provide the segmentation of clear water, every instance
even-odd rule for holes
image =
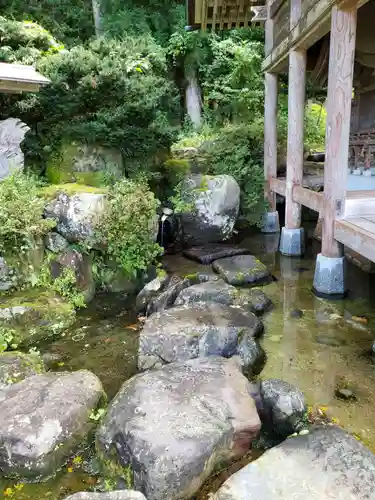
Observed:
[[[375,334],[375,294],[370,292],[374,290],[375,278],[352,266],[348,268],[349,297],[342,301],[326,301],[315,297],[311,291],[315,261],[313,244],[309,248],[309,254],[303,259],[282,258],[277,252],[277,237],[252,234],[247,237],[241,237],[238,242],[260,258],[271,270],[277,280],[264,288],[273,301],[275,307],[263,317],[266,330],[262,342],[268,356],[268,361],[262,373],[263,378],[281,378],[299,387],[305,393],[309,406],[323,409],[326,414],[337,421],[375,451],[375,367],[370,353]],[[136,317],[131,303],[119,296],[105,295],[96,299],[90,306],[80,314],[75,325],[67,334],[49,345],[42,346],[42,351],[49,353],[52,369],[63,370],[90,369],[101,379],[109,397],[113,397],[123,382],[136,373],[136,357],[138,338],[136,327]],[[0,481],[0,493],[9,487],[15,492],[12,497],[20,500],[33,499],[61,500],[73,492],[105,488],[104,478],[100,476],[95,458],[91,449],[80,453],[78,461],[72,461],[55,477],[41,484],[25,484],[19,491],[15,491],[13,481]],[[202,266],[178,255],[165,257],[165,264],[169,272],[182,276],[198,271],[209,270],[210,266]],[[203,500],[209,499],[209,492],[215,490],[228,477],[229,471],[224,471],[208,483],[197,498]],[[349,388],[355,395],[356,399],[344,401],[335,397],[336,388]],[[295,310],[302,311],[302,317],[293,318],[290,313]],[[353,320],[352,316],[366,319]]]

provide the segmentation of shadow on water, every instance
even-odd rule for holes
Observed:
[[[277,253],[278,236],[255,233],[239,236],[237,243],[256,255],[270,268],[277,281],[263,287],[274,303],[274,308],[264,317],[265,333],[262,342],[269,358],[261,376],[265,378],[281,378],[299,387],[305,394],[309,406],[322,408],[329,417],[335,419],[375,451],[375,367],[369,354],[375,335],[375,310],[374,277],[353,266],[348,265],[348,282],[350,290],[348,298],[341,301],[329,301],[317,298],[311,292],[315,262],[315,254],[320,249],[309,242],[307,255],[303,258],[284,258]],[[136,316],[133,304],[120,296],[104,295],[98,297],[88,308],[79,314],[75,325],[66,335],[41,348],[52,370],[75,370],[85,368],[94,372],[101,380],[109,397],[113,397],[124,381],[136,373],[136,359],[138,336],[135,326]],[[97,473],[95,458],[89,453],[82,455],[82,463],[71,462],[54,478],[41,484],[27,484],[13,496],[18,500],[39,499],[59,500],[76,491],[91,490],[103,481]],[[165,256],[165,265],[169,272],[183,276],[194,272],[211,270],[210,266],[204,266],[186,259],[181,255]],[[198,500],[209,499],[209,493],[216,490],[228,476],[240,466],[252,460],[251,454],[238,464],[213,476],[197,497]],[[354,396],[350,401],[336,398],[336,390],[341,388],[349,389]],[[2,482],[0,492],[7,487],[14,487],[14,482]]]

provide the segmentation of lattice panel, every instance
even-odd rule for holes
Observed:
[[[254,8],[254,3],[249,0],[195,0],[195,23],[200,24],[202,29],[206,31],[207,27],[214,29],[228,29],[238,27],[247,26],[252,23],[252,19],[261,24],[264,23],[266,15],[265,8],[259,5]]]

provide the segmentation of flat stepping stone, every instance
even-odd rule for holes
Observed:
[[[207,245],[205,246],[201,246],[193,247],[184,251],[183,254],[185,257],[203,264],[210,264],[214,261],[222,258],[240,255],[248,254],[250,252],[246,249],[242,248],[233,246],[217,245]]]
[[[255,256],[249,255],[241,255],[217,260],[212,264],[213,270],[219,274],[222,278],[230,284],[235,286],[252,285],[268,283],[272,280],[271,274],[267,267],[259,260]]]
[[[216,355],[228,358],[236,355],[240,356],[243,371],[248,374],[255,374],[260,372],[265,362],[265,353],[255,339],[263,333],[263,324],[253,313],[236,307],[214,303],[196,303],[185,306],[176,306],[170,309],[151,315],[146,321],[140,334],[138,356],[138,369],[143,370],[154,368],[159,368],[165,364],[191,359]]]
[[[375,468],[375,455],[353,436],[337,426],[317,426],[308,433],[304,432],[297,436],[285,440],[279,445],[268,450],[259,458],[228,478],[211,500],[290,500],[294,499],[319,500],[343,499],[348,500],[374,500]]]
[[[233,286],[227,283],[216,275],[217,279],[213,281],[197,284],[189,287],[180,292],[175,302],[176,306],[195,304],[199,302],[213,302],[225,305],[233,305],[242,307],[244,309],[249,310],[258,315],[263,313],[272,306],[272,302],[262,290],[258,288],[254,288],[245,290],[240,290]]]

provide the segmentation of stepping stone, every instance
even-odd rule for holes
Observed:
[[[240,290],[233,286],[228,284],[217,276],[216,281],[211,281],[191,286],[180,292],[175,302],[175,306],[193,304],[199,302],[213,302],[225,305],[238,305],[244,309],[248,309],[258,315],[270,308],[272,302],[261,289],[255,288],[244,290]]]
[[[341,428],[334,426],[318,426],[306,434],[292,437],[284,441],[279,445],[267,451],[259,458],[243,468],[229,478],[212,498],[212,500],[298,500],[330,500],[334,499],[351,500],[371,500],[375,498],[374,488],[375,480],[375,455],[359,441]]]
[[[250,395],[252,386],[241,373],[235,359],[228,360],[221,357],[210,357],[169,364],[158,370],[152,370],[135,376],[126,382],[109,406],[108,411],[97,433],[97,449],[105,464],[113,471],[126,469],[130,471],[133,488],[142,492],[150,500],[177,500],[194,497],[205,481],[216,468],[247,454],[252,442],[258,435],[261,425],[254,401]]]
[[[263,324],[252,312],[230,306],[213,303],[196,303],[189,306],[177,306],[159,313],[152,314],[146,321],[140,334],[138,356],[138,366],[140,370],[160,367],[172,362],[216,355],[228,358],[239,354],[244,372],[248,374],[259,373],[263,366],[265,359],[263,350],[255,339],[263,332]]]
[[[270,282],[272,279],[270,272],[265,265],[252,255],[241,255],[243,256],[238,256],[221,259],[215,261],[212,266],[214,271],[216,272],[231,285],[239,286],[246,285],[253,285]]]
[[[73,373],[48,373],[33,376],[0,390],[0,469],[3,476],[37,478],[55,473],[68,459],[92,429],[94,424],[90,418],[90,413],[95,410],[105,396],[101,383],[96,376],[84,369]]]
[[[210,264],[214,261],[222,258],[240,255],[248,254],[250,252],[246,249],[242,248],[233,246],[217,245],[209,245],[205,246],[193,247],[184,251],[183,254],[185,257],[203,264]]]

